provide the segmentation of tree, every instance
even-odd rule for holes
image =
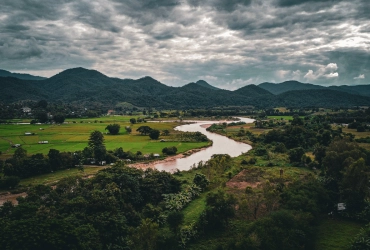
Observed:
[[[48,119],[48,114],[45,112],[41,112],[37,114],[36,115],[36,119],[41,123],[45,123],[47,122],[49,118]]]
[[[54,114],[53,120],[57,123],[61,124],[64,123],[65,119],[65,116],[61,114],[56,114],[55,116]]]
[[[193,180],[193,183],[198,186],[203,190],[208,186],[209,182],[209,181],[204,174],[202,174],[196,173]]]
[[[184,214],[178,211],[173,211],[169,213],[167,217],[167,221],[171,230],[176,234],[178,233],[180,226],[183,223],[184,219]]]
[[[90,135],[89,141],[88,144],[89,146],[93,151],[94,158],[98,161],[103,161],[106,155],[106,149],[104,143],[104,138],[103,134],[99,131],[93,131]]]
[[[106,130],[108,130],[110,134],[115,135],[117,135],[119,133],[120,129],[120,125],[118,124],[112,124],[108,125],[105,129]]]
[[[233,217],[235,213],[234,204],[235,206],[236,200],[234,196],[226,194],[223,190],[219,189],[217,192],[213,192],[208,194],[206,198],[206,209],[204,214],[205,218],[208,223],[208,227],[212,229],[217,229],[226,226],[228,223],[229,218]]]
[[[48,104],[46,100],[40,100],[37,105],[37,106],[41,108],[46,109],[46,108]]]
[[[290,150],[289,149],[288,155],[289,153],[289,159],[291,163],[294,163],[301,162],[301,159],[304,153],[305,153],[303,148],[299,147],[298,148],[294,148]]]
[[[99,131],[95,130],[90,135],[88,143],[89,147],[93,149],[96,147],[98,147],[104,145],[104,138],[103,134]]]
[[[152,250],[156,249],[156,244],[158,235],[159,227],[157,223],[153,222],[149,219],[144,219],[143,221],[142,219],[140,226],[134,229],[133,231],[132,238],[133,243],[132,249],[145,250]]]
[[[166,147],[162,149],[162,153],[168,155],[175,155],[177,151],[177,148],[174,146],[170,147]]]
[[[152,129],[153,128],[151,128],[148,126],[140,126],[136,131],[141,133],[141,135],[148,135]]]
[[[159,138],[160,132],[159,130],[153,129],[149,132],[149,137],[154,140],[157,140]]]
[[[132,132],[132,128],[128,126],[126,126],[125,129],[128,134],[130,134]]]
[[[56,170],[61,168],[62,166],[62,157],[61,159],[60,151],[55,149],[50,149],[48,155],[49,160],[49,164],[53,170]]]
[[[131,118],[130,121],[131,124],[135,124],[136,123],[136,119],[135,118]]]
[[[360,211],[365,205],[365,198],[369,196],[369,182],[370,168],[366,166],[364,158],[361,158],[355,162],[348,167],[344,171],[343,178],[340,184],[341,193],[343,198],[346,202],[348,209],[354,211]]]

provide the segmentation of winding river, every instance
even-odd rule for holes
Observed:
[[[205,162],[210,159],[213,154],[228,154],[232,157],[238,156],[248,151],[252,148],[250,145],[232,140],[225,136],[223,136],[213,133],[207,131],[204,125],[214,124],[218,121],[191,121],[196,123],[182,125],[175,128],[175,129],[180,131],[187,132],[200,132],[206,135],[209,139],[213,141],[213,145],[205,149],[195,153],[187,157],[183,158],[175,159],[172,161],[156,164],[155,168],[159,170],[166,170],[164,171],[172,172],[177,169],[182,170],[189,170],[194,164],[197,165],[201,161]],[[242,121],[247,123],[251,123],[255,120],[248,118],[237,117]]]

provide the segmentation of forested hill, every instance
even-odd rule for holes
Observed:
[[[277,84],[265,82],[258,85],[258,87],[259,87],[268,91],[276,95],[289,91],[296,90],[303,90],[318,89],[322,89],[326,87],[306,83],[302,83],[297,81],[285,81],[287,82],[277,83]]]
[[[292,106],[296,107],[305,106],[324,107],[347,106],[370,106],[370,97],[364,97],[357,94],[359,91],[363,94],[370,93],[366,86],[352,86],[358,89],[343,85],[343,89],[351,88],[347,92],[340,90],[327,88],[290,91],[275,95],[266,90],[260,86],[249,85],[234,91],[219,89],[201,80],[195,83],[190,83],[181,87],[170,87],[148,76],[136,80],[111,78],[95,70],[89,70],[82,68],[75,68],[66,70],[50,78],[42,80],[24,80],[13,77],[0,77],[0,90],[2,94],[1,99],[3,103],[11,103],[24,100],[46,100],[50,102],[60,101],[74,103],[100,103],[105,106],[113,106],[123,101],[139,107],[184,108],[213,107],[220,106],[240,106],[249,105],[260,107]]]
[[[4,70],[0,69],[0,77],[14,77],[19,79],[28,80],[41,80],[46,79],[45,77],[35,76],[28,74],[14,73]]]
[[[289,91],[300,90],[313,90],[322,89],[320,90],[326,89],[344,92],[352,94],[366,96],[370,97],[370,85],[358,85],[350,86],[346,85],[336,86],[331,86],[325,87],[323,86],[306,83],[302,83],[297,81],[284,81],[286,82],[278,83],[270,83],[266,82],[260,84],[257,86],[268,91],[272,93],[273,94],[278,95]]]

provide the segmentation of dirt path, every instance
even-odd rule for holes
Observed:
[[[26,197],[27,194],[24,191],[23,193],[15,194],[8,193],[4,194],[1,194],[0,197],[0,206],[2,206],[6,201],[10,201],[15,205],[19,204],[18,203],[18,201],[16,199],[19,197]]]

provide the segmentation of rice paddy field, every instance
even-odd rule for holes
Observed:
[[[33,125],[27,124],[0,124],[0,144],[1,158],[7,158],[13,154],[16,149],[11,147],[11,144],[21,144],[24,149],[26,149],[29,155],[39,153],[47,154],[50,149],[56,149],[62,152],[71,152],[81,150],[87,146],[89,136],[92,131],[97,130],[104,133],[105,143],[107,150],[112,150],[116,148],[122,147],[124,151],[129,151],[133,152],[140,151],[145,154],[148,153],[160,153],[164,147],[175,146],[178,148],[178,153],[184,152],[191,149],[207,146],[207,142],[180,142],[172,141],[160,142],[160,140],[152,140],[147,136],[143,136],[135,132],[137,128],[144,125],[161,131],[166,129],[170,131],[170,134],[176,132],[172,129],[180,124],[175,122],[139,123],[133,125],[129,124],[130,116],[105,116],[107,117],[88,119],[74,119],[66,120],[66,123],[61,125],[52,124],[37,124]],[[121,126],[119,135],[109,135],[105,129],[107,125],[116,123]],[[133,132],[129,135],[125,130],[125,126],[131,126]],[[40,141],[48,141],[48,144],[39,144]],[[26,135],[26,133],[31,133],[31,135]],[[169,139],[162,136],[163,139]]]

